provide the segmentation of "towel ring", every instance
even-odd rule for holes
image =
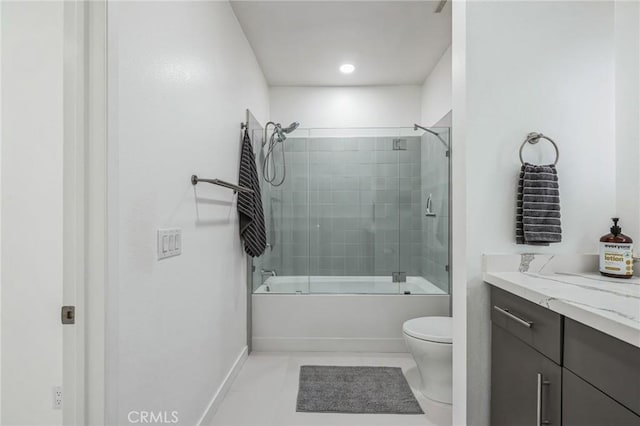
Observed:
[[[519,157],[522,164],[524,165],[525,163],[523,159],[522,154],[524,148],[527,143],[533,144],[537,144],[541,139],[546,139],[552,144],[554,148],[556,153],[556,157],[555,161],[552,165],[556,165],[559,159],[559,149],[556,143],[550,138],[540,133],[533,132],[528,134],[526,140],[522,144],[519,151]]]

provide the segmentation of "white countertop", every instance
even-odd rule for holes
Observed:
[[[598,274],[584,273],[572,273],[498,272],[485,272],[483,277],[485,282],[537,304],[640,348],[640,278],[623,279],[607,278]]]

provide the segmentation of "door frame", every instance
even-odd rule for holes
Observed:
[[[106,425],[107,346],[106,329],[108,262],[108,181],[107,177],[108,151],[107,124],[107,0],[93,0],[85,3],[86,11],[84,15],[86,32],[85,43],[87,53],[86,62],[86,102],[87,118],[85,163],[87,167],[85,176],[87,188],[86,207],[86,289],[85,299],[87,308],[85,381],[86,385],[85,399],[85,425]]]
[[[107,108],[106,75],[106,0],[73,0],[64,2],[64,105],[64,160],[63,304],[76,306],[76,325],[63,327],[63,388],[64,392],[63,421],[64,426],[105,425],[105,336],[107,244],[107,138],[106,115]]]
[[[63,196],[63,269],[62,304],[75,306],[75,325],[62,325],[63,351],[62,379],[63,396],[63,425],[81,425],[84,417],[83,407],[84,383],[84,346],[85,324],[84,319],[84,247],[84,197],[85,193],[84,176],[85,165],[83,160],[85,140],[84,37],[83,5],[78,0],[63,3],[63,30],[64,34],[63,55]]]

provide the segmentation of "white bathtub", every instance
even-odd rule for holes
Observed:
[[[447,294],[441,289],[422,277],[407,277],[406,282],[398,283],[393,283],[391,277],[371,276],[284,276],[280,277],[271,277],[255,290],[254,294],[384,294]]]
[[[252,294],[252,349],[259,351],[342,351],[407,352],[402,333],[402,324],[409,319],[424,316],[445,316],[450,314],[450,296],[433,284],[421,277],[408,277],[406,283],[392,283],[390,277],[330,277],[284,276],[270,278]],[[403,294],[407,290],[412,294]]]

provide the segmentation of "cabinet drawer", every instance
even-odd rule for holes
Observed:
[[[570,319],[565,319],[564,366],[621,404],[640,415],[640,349],[634,346]]]
[[[563,317],[557,313],[502,290],[491,286],[491,318],[492,322],[528,344],[555,362],[561,365],[562,357],[562,331]]]
[[[563,399],[562,426],[600,426],[604,425],[627,426],[640,426],[640,417],[606,395],[565,368],[563,372]]]

